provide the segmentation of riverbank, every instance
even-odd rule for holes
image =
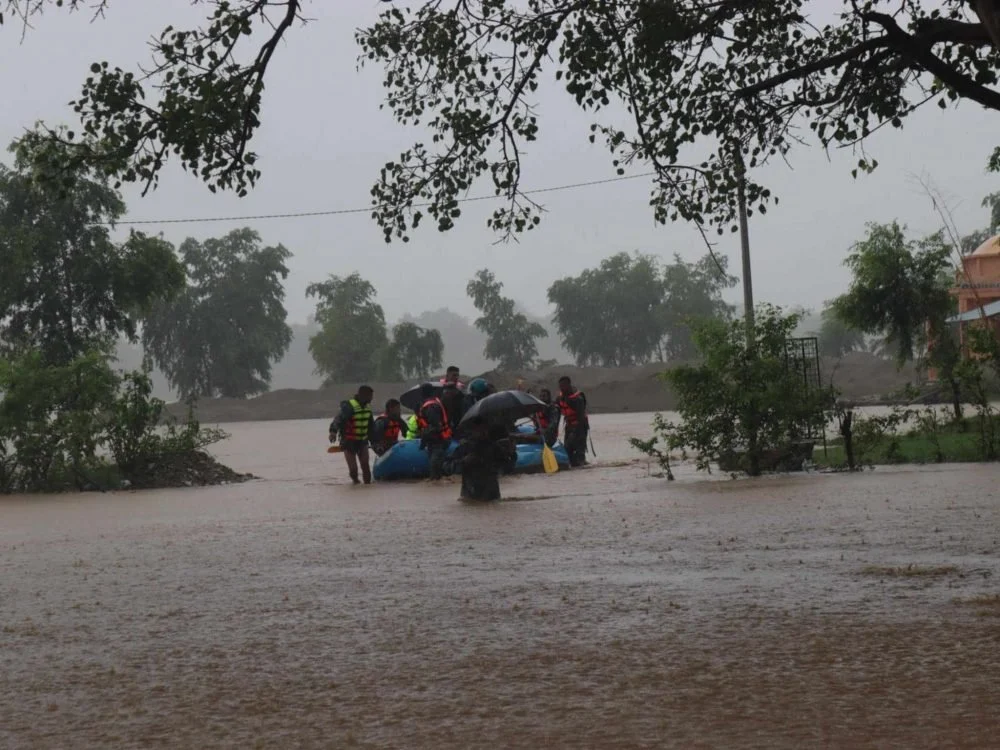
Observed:
[[[544,386],[554,390],[561,375],[571,376],[575,385],[586,393],[591,414],[676,410],[677,403],[675,395],[659,376],[666,367],[661,362],[633,368],[609,368],[562,366],[533,371],[506,373],[491,372],[483,375],[499,388],[512,388],[521,377],[535,394]],[[196,407],[196,417],[205,424],[296,419],[330,419],[338,411],[340,401],[353,394],[358,384],[342,384],[318,390],[290,389],[276,390],[251,399],[214,399],[201,401]],[[854,352],[839,360],[825,359],[820,363],[824,383],[833,382],[845,400],[860,404],[876,405],[893,403],[892,394],[916,379],[917,375],[911,366],[898,371],[894,363],[867,353]],[[397,396],[414,384],[401,382],[373,383],[376,405],[382,404],[385,399]],[[186,415],[187,407],[181,403],[168,406],[169,413],[181,418]]]

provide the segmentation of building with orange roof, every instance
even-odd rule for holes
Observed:
[[[956,274],[956,284],[951,290],[958,302],[958,313],[950,318],[947,322],[958,327],[959,339],[964,349],[965,341],[965,331],[969,325],[982,325],[984,321],[994,330],[995,335],[1000,336],[1000,233],[989,238],[971,253],[962,257],[962,267]],[[928,373],[930,380],[936,380],[936,372],[932,368]]]

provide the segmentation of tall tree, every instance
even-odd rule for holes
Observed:
[[[223,397],[242,398],[264,392],[269,386],[272,365],[286,352],[291,341],[291,330],[286,323],[283,282],[288,274],[286,263],[291,254],[283,245],[263,246],[259,234],[247,227],[203,242],[190,238],[181,243],[180,252],[188,277],[188,286],[175,300],[159,305],[145,318],[143,329],[143,346],[168,379],[172,387],[185,397]]]
[[[839,358],[852,351],[860,351],[865,349],[865,338],[863,332],[850,327],[838,316],[834,307],[828,304],[822,311],[820,330],[813,333],[818,339],[819,353],[823,356],[835,358]]]
[[[722,291],[735,285],[737,280],[727,273],[728,259],[724,256],[716,258],[707,254],[694,263],[686,263],[676,254],[673,263],[665,266],[663,270],[664,300],[659,312],[664,339],[661,346],[663,359],[676,360],[690,360],[698,355],[692,326],[701,321],[728,318],[734,309],[722,299]]]
[[[56,191],[51,185],[38,183],[32,170],[33,153],[23,144],[12,148],[16,154],[13,169],[0,164],[0,344],[9,349],[37,349],[47,365],[66,365],[94,349],[107,350],[120,335],[135,340],[137,319],[158,300],[169,298],[183,285],[183,272],[169,243],[133,231],[124,243],[113,242],[107,224],[124,215],[124,202],[103,176],[85,169],[74,174],[72,190]]]
[[[577,276],[562,278],[548,288],[548,301],[555,306],[554,321],[564,345],[574,356],[578,365],[594,365],[611,367],[630,366],[650,361],[663,336],[663,320],[659,314],[664,298],[664,288],[655,258],[637,253],[633,255],[622,252],[607,258],[595,269],[587,269]]]
[[[531,321],[522,313],[516,311],[516,305],[513,300],[502,295],[503,284],[497,280],[491,271],[484,269],[479,271],[467,286],[467,293],[481,314],[475,321],[475,326],[488,336],[483,355],[490,360],[497,361],[501,370],[514,370],[530,367],[538,356],[536,339],[546,336],[546,329],[539,324]]]
[[[655,172],[650,202],[657,220],[684,219],[721,232],[736,223],[738,185],[746,168],[746,194],[752,209],[763,212],[776,197],[752,172],[806,140],[799,127],[807,122],[815,142],[824,147],[856,145],[884,126],[900,127],[915,109],[934,103],[944,109],[961,98],[1000,111],[1000,6],[993,0],[837,0],[816,4],[801,0],[758,2],[706,2],[702,0],[529,0],[525,2],[478,0],[444,3],[437,0],[420,3],[415,10],[391,7],[371,26],[358,32],[362,60],[385,67],[386,105],[400,123],[425,125],[433,134],[384,167],[373,191],[374,212],[387,237],[406,235],[428,213],[442,231],[451,228],[460,212],[457,202],[477,178],[488,176],[503,204],[488,221],[504,233],[529,229],[539,221],[540,206],[521,191],[522,156],[541,128],[535,96],[545,76],[561,82],[585,112],[612,111],[591,126],[590,141],[604,140],[620,173],[628,165],[641,160]],[[860,158],[854,174],[876,168],[876,159]],[[1000,168],[1000,146],[989,161],[990,169]],[[622,108],[630,115],[627,125],[616,115]]]
[[[398,369],[404,377],[425,378],[435,369],[441,368],[443,361],[443,342],[440,332],[434,329],[425,329],[411,322],[403,322],[394,326],[392,333],[393,340],[391,345],[392,355]]]
[[[901,364],[922,354],[927,342],[928,325],[939,327],[955,305],[949,292],[950,248],[939,233],[918,241],[907,241],[898,223],[888,224],[869,224],[866,238],[855,244],[845,263],[851,270],[853,277],[849,291],[832,302],[833,311],[847,326],[867,334],[884,336],[887,344],[898,353],[897,361]]]
[[[310,338],[309,348],[316,364],[316,373],[324,377],[327,385],[357,382],[372,379],[385,371],[390,362],[385,316],[382,307],[375,301],[376,293],[374,286],[357,273],[344,277],[332,275],[325,281],[307,286],[306,295],[317,299],[315,319],[321,330]]]
[[[656,171],[651,202],[658,220],[680,218],[719,227],[734,222],[739,150],[750,169],[788,151],[803,139],[795,127],[807,120],[817,142],[825,146],[856,144],[886,124],[897,128],[918,107],[966,100],[999,111],[1000,8],[994,0],[860,0],[740,2],[689,0],[526,0],[426,0],[414,9],[389,7],[371,27],[358,32],[362,61],[385,65],[388,105],[400,121],[429,124],[437,150],[417,145],[385,168],[372,200],[387,236],[408,231],[426,212],[445,230],[457,218],[457,200],[479,175],[489,175],[506,203],[490,223],[511,232],[534,226],[539,208],[520,192],[522,146],[536,138],[540,127],[533,96],[545,76],[563,83],[581,108],[591,112],[619,105],[589,135],[605,140],[618,168],[638,158]],[[205,3],[208,19],[194,29],[167,27],[151,45],[153,59],[130,70],[96,61],[75,104],[83,132],[71,140],[70,158],[98,163],[121,179],[149,186],[172,158],[216,188],[246,191],[260,173],[250,145],[261,121],[265,77],[303,15],[304,0],[234,0]],[[21,16],[43,8],[106,6],[108,0],[8,0]],[[773,199],[768,188],[751,179],[746,190],[754,207]],[[41,164],[49,175],[63,174],[64,154]],[[622,127],[619,108],[627,110],[633,122]],[[876,162],[864,158],[857,169],[871,169]],[[989,163],[1000,167],[1000,150]]]

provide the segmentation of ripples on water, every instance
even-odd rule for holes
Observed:
[[[457,483],[346,487],[342,461],[325,453],[325,421],[228,425],[233,436],[218,452],[232,466],[267,478],[261,482],[221,488],[7,500],[0,504],[0,748],[218,747],[583,748],[683,747],[993,747],[1000,727],[997,682],[997,466],[976,466],[706,483],[684,466],[673,484],[649,478],[645,462],[633,463],[625,438],[648,432],[649,415],[596,416],[595,442],[603,467],[504,481],[504,494],[524,501],[473,507],[455,502]]]

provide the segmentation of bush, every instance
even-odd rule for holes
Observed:
[[[721,462],[738,467],[753,476],[761,473],[765,459],[794,454],[793,444],[804,435],[822,429],[825,423],[824,410],[833,398],[829,391],[812,389],[805,384],[801,373],[791,366],[786,354],[786,344],[799,319],[794,315],[784,316],[774,307],[762,306],[757,312],[752,351],[748,347],[745,323],[741,320],[728,321],[710,320],[695,324],[695,341],[703,360],[698,366],[680,366],[667,371],[663,376],[677,393],[682,421],[679,425],[658,419],[653,428],[663,443],[665,451],[695,451],[698,469],[710,471],[711,464]],[[650,453],[656,445],[638,441],[632,444]]]
[[[183,425],[160,426],[165,402],[153,397],[148,372],[117,373],[110,367],[108,355],[94,351],[63,365],[46,365],[36,351],[0,363],[0,492],[60,491],[70,489],[108,489],[122,486],[123,481],[142,487],[156,484],[155,469],[167,457],[190,455],[227,436],[219,430],[203,430],[193,418]]]

